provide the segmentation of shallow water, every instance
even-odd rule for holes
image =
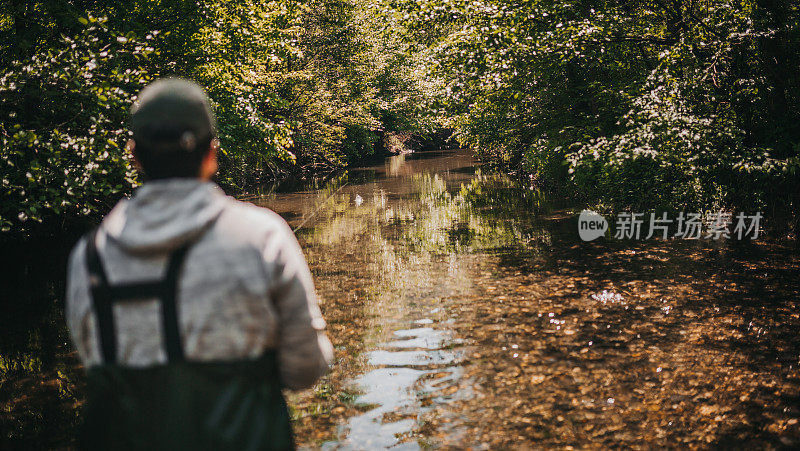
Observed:
[[[414,449],[436,447],[456,449],[605,448],[794,448],[800,445],[800,255],[792,247],[768,240],[742,244],[702,241],[580,241],[577,232],[577,210],[499,175],[480,174],[468,151],[444,151],[395,156],[376,166],[351,171],[306,190],[263,191],[246,199],[278,211],[296,231],[314,276],[337,358],[331,372],[311,390],[289,395],[297,438],[301,447],[315,449]],[[83,397],[83,374],[68,343],[61,315],[64,262],[71,243],[42,243],[21,247],[3,275],[2,340],[0,344],[0,448],[51,448],[69,445]]]
[[[280,193],[252,200],[280,213],[295,227],[315,276],[324,312],[331,326],[339,362],[333,376],[337,388],[346,387],[353,392],[351,415],[340,417],[335,433],[307,445],[320,446],[324,449],[419,449],[420,443],[416,433],[432,403],[443,404],[454,398],[452,393],[442,396],[462,374],[463,342],[452,330],[453,320],[443,315],[443,306],[450,297],[467,294],[471,288],[469,277],[460,268],[460,262],[438,252],[452,245],[448,235],[451,222],[463,216],[463,206],[452,201],[453,192],[474,178],[474,164],[468,152],[438,152],[392,157],[385,165],[354,171],[322,190],[291,194],[290,202]],[[438,249],[417,249],[434,244]],[[338,371],[344,366],[350,371]]]
[[[307,448],[348,449],[454,447],[493,448],[568,447],[743,447],[776,448],[800,445],[800,375],[799,258],[795,251],[778,243],[759,242],[739,245],[709,241],[580,241],[577,232],[577,211],[498,175],[481,175],[468,153],[452,151],[392,157],[383,165],[357,171],[319,191],[268,196],[256,201],[275,209],[295,224],[313,271],[337,353],[337,365],[317,390],[292,397],[299,439]]]

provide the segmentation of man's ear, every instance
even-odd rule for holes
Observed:
[[[211,140],[208,151],[203,158],[201,164],[199,177],[203,180],[210,180],[216,173],[218,169],[217,152],[220,144],[218,139],[216,138]]]
[[[126,144],[126,151],[132,156],[136,169],[141,172],[142,168],[136,154],[136,144],[133,139],[129,139]]]

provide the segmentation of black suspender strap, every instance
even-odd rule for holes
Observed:
[[[161,297],[162,311],[162,323],[167,355],[170,362],[184,361],[184,355],[178,318],[177,300],[178,290],[178,281],[183,264],[189,245],[186,245],[173,252],[169,261],[165,278],[163,282],[163,293]]]
[[[116,336],[112,306],[112,300],[107,277],[99,257],[96,245],[98,231],[96,228],[89,236],[86,250],[87,266],[89,273],[90,289],[99,333],[98,342],[100,346],[103,361],[108,364],[116,364],[117,357],[116,353],[117,349]]]
[[[93,306],[96,315],[99,334],[98,340],[104,363],[113,365],[117,363],[117,345],[113,306],[115,302],[120,301],[155,298],[159,298],[161,303],[161,315],[164,341],[169,362],[184,361],[184,355],[178,318],[177,298],[180,273],[190,244],[186,244],[172,253],[167,264],[167,269],[163,280],[127,283],[111,286],[98,253],[96,242],[98,232],[96,228],[89,236],[86,249],[87,266],[90,278],[90,287]]]
[[[158,281],[152,282],[138,282],[109,286],[108,288],[110,295],[114,302],[121,301],[125,301],[149,298],[161,298],[163,291],[163,282]]]

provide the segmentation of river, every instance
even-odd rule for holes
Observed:
[[[581,241],[578,236],[576,203],[553,199],[500,175],[480,172],[468,151],[450,150],[393,156],[377,166],[351,170],[313,189],[266,190],[245,199],[279,212],[295,229],[313,273],[337,359],[332,371],[314,389],[289,395],[298,443],[304,448],[338,449],[505,448],[709,447],[776,448],[800,446],[800,309],[800,257],[794,249],[774,240],[740,244],[700,240]],[[4,322],[9,328],[2,344],[2,425],[6,444],[68,445],[82,398],[82,374],[66,341],[59,309],[61,263],[50,258],[45,284],[35,282],[37,300],[5,310],[18,316]],[[33,290],[31,270],[13,296]]]

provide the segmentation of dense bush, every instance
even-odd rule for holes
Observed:
[[[217,114],[221,142],[219,182],[237,190],[291,173],[301,175],[339,168],[369,156],[382,148],[385,135],[410,132],[420,124],[421,111],[409,106],[416,90],[412,77],[393,71],[403,57],[384,40],[376,3],[358,4],[351,0],[279,1],[186,1],[182,0],[134,1],[108,0],[33,1],[0,0],[0,225],[7,238],[36,229],[52,230],[79,217],[96,218],[139,182],[123,147],[128,137],[125,120],[136,93],[149,81],[161,76],[184,76],[205,85]]]
[[[108,209],[111,203],[136,183],[128,155],[123,151],[128,135],[123,126],[125,113],[135,92],[142,87],[146,79],[137,62],[154,50],[146,44],[111,34],[105,26],[94,19],[84,19],[87,27],[74,38],[62,38],[56,47],[33,55],[28,59],[12,63],[0,80],[0,184],[0,226],[4,232],[20,228],[28,222],[37,223],[56,216],[69,217],[84,216]]]
[[[759,208],[773,212],[772,218],[797,216],[797,161],[800,142],[800,8],[791,2],[739,1],[734,0],[599,2],[580,0],[519,1],[409,0],[391,2],[402,24],[403,36],[422,61],[431,99],[445,123],[465,145],[473,146],[486,160],[506,170],[528,172],[535,181],[550,188],[561,185],[614,209],[723,208],[753,211]]]
[[[400,150],[418,135],[444,129],[494,167],[524,175],[541,187],[561,189],[612,209],[725,209],[770,211],[774,224],[798,223],[798,151],[800,147],[800,7],[784,1],[707,0],[702,2],[645,0],[599,3],[587,0],[368,0],[259,1],[111,0],[30,1],[0,0],[0,165],[0,225],[4,231],[23,231],[35,220],[47,223],[101,212],[137,183],[124,150],[124,119],[135,92],[155,77],[178,75],[195,79],[207,88],[218,115],[222,145],[219,182],[234,189],[283,175],[324,172],[356,162],[387,149]]]

